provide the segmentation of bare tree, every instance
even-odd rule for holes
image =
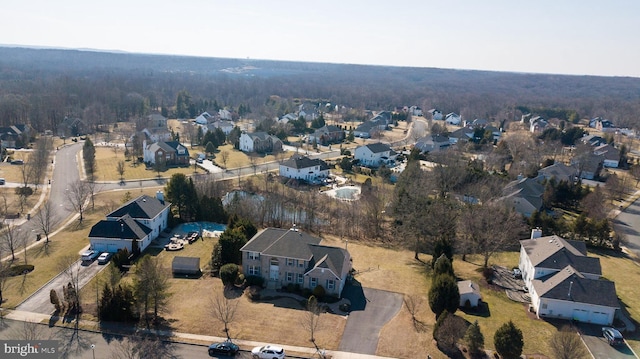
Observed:
[[[404,304],[411,316],[414,323],[414,326],[417,321],[416,315],[420,310],[422,308],[423,302],[423,298],[419,296],[415,295],[405,295],[404,298]]]
[[[144,359],[167,358],[177,358],[174,346],[170,343],[162,341],[159,337],[152,335],[146,335],[138,332],[131,336],[115,342],[111,355],[111,359]]]
[[[209,312],[212,317],[217,320],[223,323],[225,335],[226,335],[228,340],[232,339],[229,334],[229,325],[234,321],[239,301],[236,299],[231,299],[225,296],[223,292],[217,292],[214,296],[210,298],[209,308]]]
[[[322,307],[318,304],[317,299],[312,295],[307,301],[306,311],[303,314],[301,321],[301,325],[303,329],[307,331],[310,336],[310,340],[314,345],[319,354],[323,357],[323,353],[320,350],[316,342],[315,334],[320,330]]]
[[[50,337],[48,328],[44,325],[37,322],[26,320],[13,329],[9,336],[15,340],[24,340],[28,341],[45,340]]]
[[[49,244],[49,235],[52,231],[59,223],[59,218],[55,214],[55,210],[53,206],[49,200],[42,205],[39,212],[34,216],[34,221],[41,232],[45,235],[46,241],[45,243]]]
[[[125,162],[121,160],[122,161],[118,161],[116,168],[118,174],[119,174],[121,182],[122,181],[124,180],[124,176],[123,178],[126,169],[125,164]]]
[[[258,163],[257,162],[257,154],[253,153],[250,153],[249,155],[249,159],[251,166],[253,169],[254,175],[256,175],[256,171]]]
[[[0,237],[2,248],[11,252],[12,257],[11,261],[15,261],[15,252],[21,247],[25,244],[27,238],[26,236],[26,232],[22,231],[22,229],[12,223],[6,226]]]
[[[229,151],[225,150],[222,150],[220,153],[220,157],[226,172],[227,164],[230,155]]]
[[[73,210],[79,213],[80,217],[80,222],[82,222],[84,213],[86,209],[87,202],[92,193],[91,189],[87,183],[80,180],[76,180],[67,188],[65,193],[67,200],[69,204]]]
[[[11,263],[7,261],[4,261],[0,260],[0,307],[1,307],[4,301],[4,298],[3,293],[6,288],[7,290],[7,280],[9,277],[9,269],[11,265]],[[1,247],[0,250],[0,259],[3,257],[3,253]]]
[[[81,311],[80,302],[81,302],[80,279],[81,263],[76,256],[70,255],[62,257],[58,264],[58,268],[68,281],[68,284],[63,288],[64,298],[68,303],[67,307],[70,314],[78,315]]]
[[[550,348],[555,358],[560,359],[576,359],[590,357],[582,341],[577,333],[570,328],[565,326],[553,335],[549,343]]]

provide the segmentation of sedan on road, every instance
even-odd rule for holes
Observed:
[[[255,359],[281,359],[285,357],[285,353],[284,349],[278,346],[272,345],[265,345],[267,346],[257,347],[253,348],[252,352],[252,357]]]
[[[208,352],[210,356],[218,355],[222,355],[233,356],[238,352],[239,348],[237,345],[229,341],[219,343],[215,343],[211,344],[208,348]]]

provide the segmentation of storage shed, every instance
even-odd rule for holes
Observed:
[[[172,262],[172,271],[173,275],[198,275],[200,272],[200,258],[196,257],[187,257],[175,256]]]
[[[457,282],[459,292],[460,296],[460,301],[459,306],[464,308],[467,304],[467,301],[469,301],[469,306],[473,308],[477,307],[481,298],[478,284],[468,280]]]

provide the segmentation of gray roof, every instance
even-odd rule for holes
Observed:
[[[172,261],[172,269],[177,269],[182,270],[189,269],[193,271],[200,271],[200,257],[190,257],[176,256]]]
[[[319,245],[313,244],[308,245],[312,253],[313,258],[310,264],[311,269],[320,268],[325,268],[330,270],[335,274],[339,277],[343,271],[346,257],[348,257],[348,252],[342,248]]]
[[[89,237],[94,237],[140,240],[144,239],[152,230],[144,225],[137,222],[129,215],[125,215],[116,220],[102,220],[95,224],[90,230]]]
[[[503,192],[506,197],[518,197],[526,200],[537,209],[541,209],[543,204],[542,196],[544,192],[544,187],[534,179],[528,178],[524,178],[510,182],[506,187]]]
[[[532,283],[535,291],[540,297],[545,298],[597,305],[615,308],[619,308],[619,302],[617,296],[614,282],[603,279],[591,279],[587,278],[569,264],[559,272],[544,281],[535,279]]]
[[[572,178],[577,176],[577,169],[573,167],[568,166],[561,162],[556,162],[551,165],[541,169],[537,172],[544,174],[546,178],[547,177],[555,178],[558,179],[563,180],[566,178]]]
[[[366,146],[371,152],[376,153],[380,153],[388,151],[394,152],[393,151],[388,144],[380,143],[373,143],[371,144],[367,144]]]
[[[301,169],[313,167],[320,166],[320,170],[328,170],[329,167],[324,160],[318,159],[312,159],[306,156],[299,155],[295,155],[290,158],[282,163],[282,165],[290,168]]]
[[[279,139],[275,136],[273,136],[271,135],[266,132],[256,132],[252,133],[247,133],[248,137],[249,135],[252,140],[258,139],[263,140],[269,139],[267,138],[272,138]]]
[[[267,228],[258,233],[241,248],[241,251],[245,251],[258,252],[265,255],[298,259],[309,261],[312,257],[312,253],[309,244],[319,244],[321,239],[311,236],[306,233],[291,229]]]
[[[106,217],[122,217],[125,215],[129,215],[133,218],[144,219],[151,219],[155,217],[159,214],[166,208],[170,206],[170,203],[166,201],[162,202],[156,198],[145,195],[143,195],[128,202],[119,208],[107,215]]]
[[[524,248],[533,266],[537,267],[560,270],[567,266],[571,266],[581,272],[590,274],[601,275],[602,271],[599,259],[592,257],[587,257],[587,253],[586,244],[581,241],[572,241],[566,240],[558,236],[554,235],[520,241],[521,246]]]
[[[458,289],[460,294],[474,293],[480,296],[480,292],[478,284],[475,283],[469,280],[465,280],[463,281],[458,281],[457,283]]]

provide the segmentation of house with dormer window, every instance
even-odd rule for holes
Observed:
[[[143,159],[145,163],[152,165],[160,161],[161,161],[168,166],[188,166],[190,158],[188,149],[177,141],[157,142],[147,145],[146,141],[143,141]]]
[[[340,297],[352,266],[350,254],[346,249],[330,246],[320,245],[321,239],[300,231],[295,228],[289,229],[267,228],[259,232],[253,237],[240,249],[242,253],[242,268],[245,275],[253,275],[263,277],[269,288],[279,288],[292,284],[312,290],[317,286],[322,286],[328,294]]]

